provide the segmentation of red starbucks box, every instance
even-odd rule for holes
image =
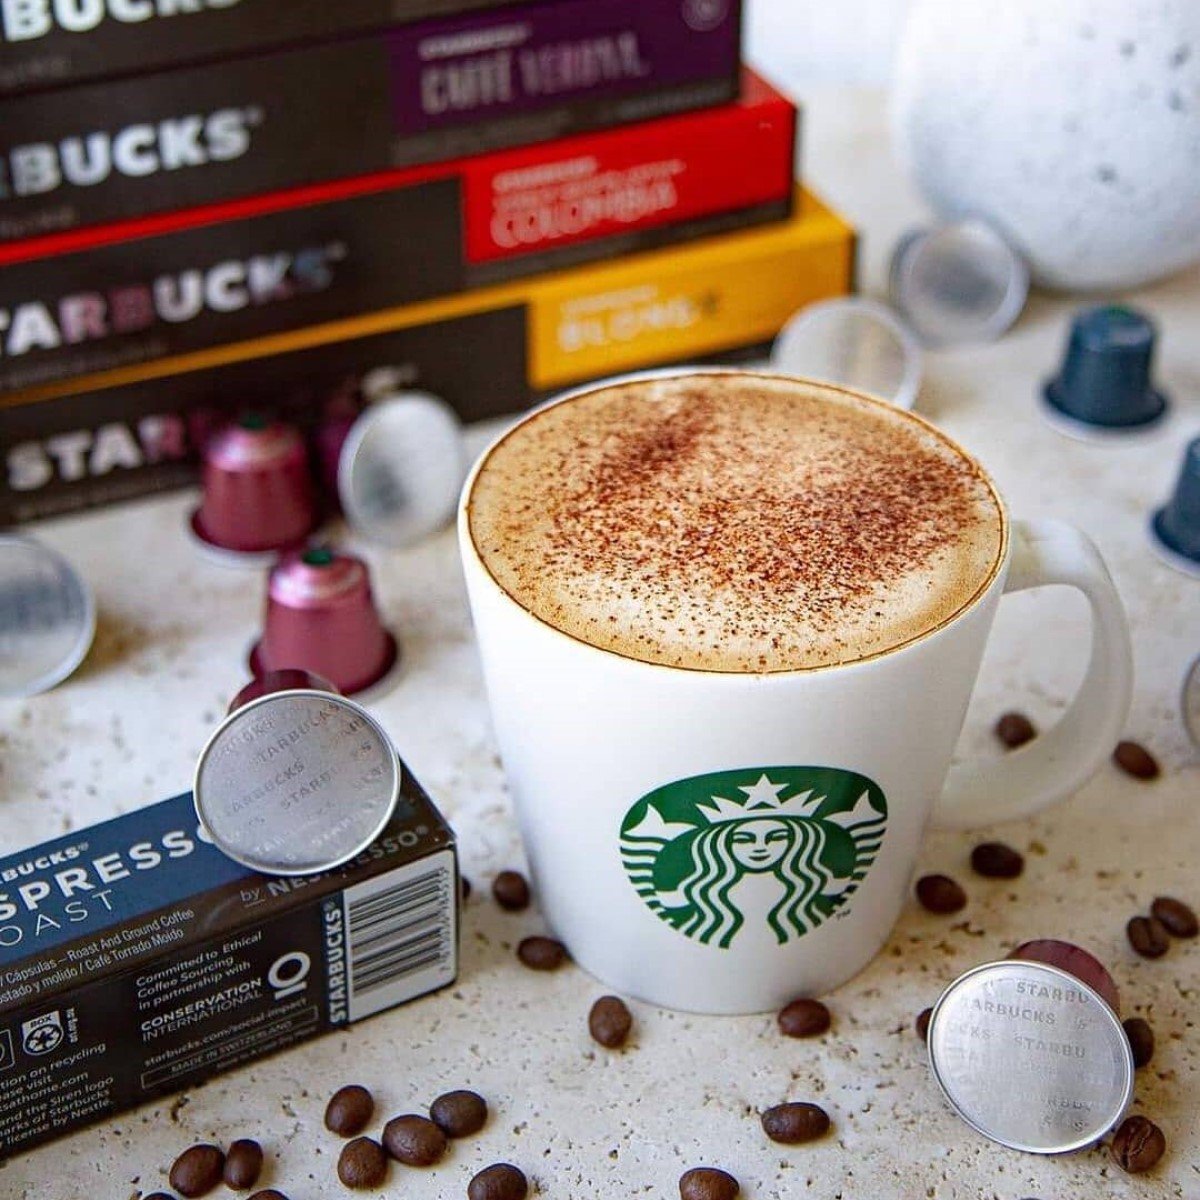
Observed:
[[[0,247],[0,393],[390,308],[557,269],[784,219],[792,211],[797,109],[779,93],[748,72],[742,101],[720,108],[427,168],[414,168],[144,220],[135,220]]]

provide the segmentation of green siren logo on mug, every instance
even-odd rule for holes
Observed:
[[[784,944],[816,928],[848,901],[867,874],[883,843],[888,811],[883,791],[866,776],[831,767],[766,767],[704,774],[659,787],[632,806],[621,827],[621,859],[635,889],[655,915],[702,944],[728,948],[736,939]]]

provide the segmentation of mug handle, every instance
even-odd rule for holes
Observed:
[[[963,762],[952,767],[943,793],[934,808],[932,823],[937,828],[962,829],[1025,817],[1066,798],[1086,781],[1117,744],[1127,718],[1132,692],[1132,649],[1123,606],[1110,575],[1093,542],[1073,526],[1054,520],[1013,523],[1013,557],[1004,593],[1060,584],[1078,588],[1090,603],[1092,623],[1091,655],[1086,675],[1069,709],[1051,730],[998,760]]]

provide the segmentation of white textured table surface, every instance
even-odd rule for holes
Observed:
[[[258,1137],[272,1159],[266,1182],[297,1200],[345,1195],[333,1176],[338,1143],[321,1128],[325,1099],[336,1086],[357,1080],[374,1088],[384,1114],[421,1110],[440,1091],[465,1085],[487,1095],[495,1115],[481,1137],[461,1143],[435,1172],[393,1169],[384,1197],[460,1197],[475,1170],[498,1159],[523,1165],[543,1195],[567,1198],[674,1197],[684,1168],[717,1163],[736,1173],[749,1200],[792,1197],[1071,1199],[1200,1197],[1200,943],[1177,943],[1162,961],[1139,961],[1124,942],[1124,922],[1162,892],[1200,902],[1200,770],[1179,718],[1178,695],[1185,663],[1200,650],[1200,585],[1163,567],[1146,547],[1145,515],[1170,490],[1184,441],[1200,429],[1200,274],[1190,273],[1132,298],[1162,321],[1161,380],[1176,402],[1170,423],[1147,439],[1097,447],[1066,441],[1045,427],[1034,408],[1037,382],[1054,367],[1072,304],[1038,296],[1017,330],[997,345],[934,356],[919,408],[984,459],[1019,515],[1066,517],[1099,541],[1129,607],[1138,673],[1129,733],[1151,745],[1165,768],[1161,781],[1142,785],[1107,767],[1071,801],[1044,818],[994,831],[1029,854],[1025,877],[1010,885],[972,878],[965,859],[977,837],[945,834],[928,840],[923,867],[955,873],[969,887],[971,906],[956,918],[931,917],[910,903],[886,951],[864,974],[829,998],[835,1030],[816,1042],[784,1041],[770,1017],[705,1019],[636,1006],[637,1034],[625,1053],[602,1052],[586,1035],[586,1010],[603,989],[575,967],[546,977],[520,968],[512,954],[518,938],[544,928],[539,913],[501,914],[487,893],[494,872],[522,861],[487,717],[451,532],[407,554],[370,554],[385,611],[402,636],[407,663],[401,685],[375,709],[458,831],[464,864],[477,889],[465,912],[461,982],[451,990],[215,1080],[178,1101],[154,1104],[0,1165],[0,1197],[137,1197],[162,1187],[170,1160],[193,1141]],[[85,668],[64,687],[27,703],[0,703],[0,854],[183,791],[204,738],[243,679],[243,654],[260,618],[262,578],[211,567],[196,557],[181,532],[191,497],[173,497],[40,527],[36,532],[69,555],[96,587],[101,630]],[[994,1147],[957,1121],[937,1095],[911,1021],[957,973],[1035,935],[1075,939],[1111,964],[1129,1013],[1147,1015],[1159,1038],[1155,1062],[1138,1074],[1137,1105],[1167,1131],[1169,1155],[1152,1176],[1124,1177],[1102,1149],[1062,1159],[1038,1159]],[[891,160],[878,96],[830,93],[812,98],[807,138],[809,178],[863,227],[866,289],[877,290],[889,245],[921,211]],[[969,721],[964,748],[993,752],[987,726],[1003,708],[1019,706],[1049,723],[1080,677],[1086,641],[1081,601],[1055,591],[1006,600]],[[756,1110],[787,1099],[815,1099],[833,1115],[836,1132],[816,1145],[789,1149],[765,1141]]]

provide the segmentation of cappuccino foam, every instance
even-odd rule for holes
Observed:
[[[994,578],[1005,550],[1006,526],[1002,506],[987,476],[973,460],[925,423],[877,402],[834,388],[766,375],[701,373],[612,385],[542,410],[519,425],[494,447],[479,470],[468,504],[469,529],[481,559],[499,586],[537,618],[568,635],[628,658],[685,668],[748,674],[814,668],[861,660],[893,650],[944,624],[972,603]]]

